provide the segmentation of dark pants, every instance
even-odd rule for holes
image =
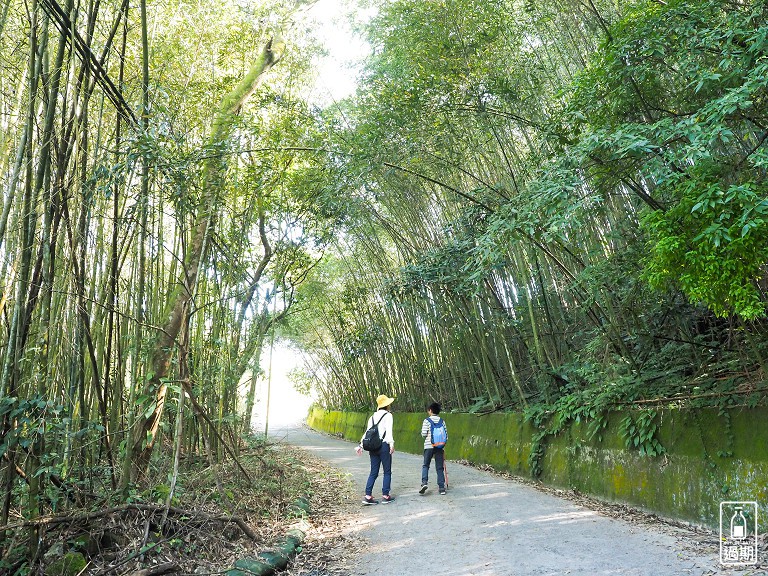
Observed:
[[[392,457],[390,453],[390,445],[384,441],[381,448],[378,453],[369,452],[371,468],[365,491],[366,495],[371,496],[374,484],[378,476],[380,468],[383,466],[383,477],[382,494],[386,496],[390,493],[391,483],[391,471]]]
[[[437,480],[439,489],[445,489],[444,466],[444,450],[440,448],[424,449],[424,455],[422,471],[422,485],[427,485],[430,465],[433,457],[434,457],[437,476]]]

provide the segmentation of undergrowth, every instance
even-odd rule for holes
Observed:
[[[239,466],[232,459],[211,466],[206,459],[191,455],[182,460],[174,492],[170,494],[172,459],[166,453],[153,464],[154,474],[132,489],[127,498],[117,500],[113,492],[95,493],[79,492],[55,514],[49,514],[33,522],[10,522],[15,527],[2,542],[0,573],[17,576],[31,575],[131,573],[144,567],[172,563],[180,573],[218,573],[232,567],[235,560],[269,546],[304,512],[296,503],[306,502],[312,491],[312,470],[305,453],[282,445],[270,445],[258,438],[251,438],[240,447]],[[38,553],[32,558],[29,553],[29,538],[38,538]],[[103,478],[104,486],[109,487],[108,478]],[[17,518],[22,518],[22,510],[17,510]]]

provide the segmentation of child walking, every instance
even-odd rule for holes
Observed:
[[[434,402],[428,406],[427,411],[428,417],[423,420],[421,435],[425,439],[420,494],[424,495],[428,489],[428,478],[431,461],[434,457],[439,492],[442,496],[446,494],[446,487],[444,471],[444,447],[447,440],[447,428],[444,421],[439,415],[441,408],[440,403]]]

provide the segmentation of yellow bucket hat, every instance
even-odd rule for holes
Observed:
[[[390,398],[383,394],[380,394],[376,399],[378,409],[380,409],[390,405],[395,399],[394,398]]]

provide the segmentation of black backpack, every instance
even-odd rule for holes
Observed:
[[[364,450],[371,452],[378,452],[383,444],[383,440],[379,433],[378,426],[386,415],[386,413],[375,423],[373,423],[373,417],[371,417],[372,426],[367,429],[362,441],[362,446]]]

